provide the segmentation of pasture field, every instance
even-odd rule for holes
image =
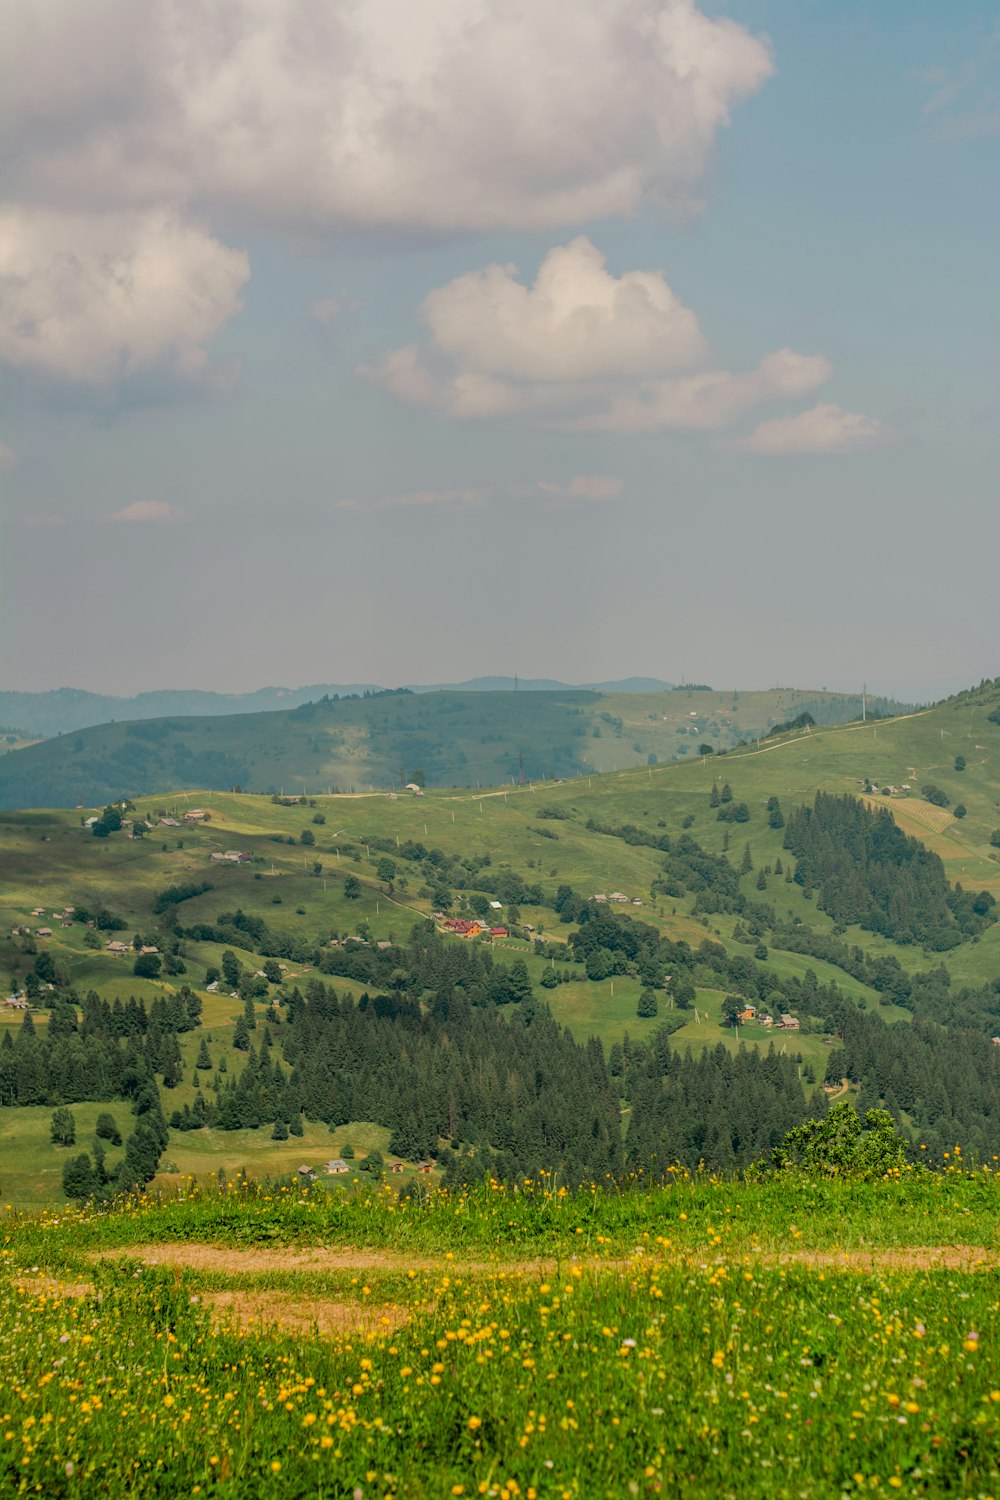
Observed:
[[[587,1500],[628,1495],[826,1500],[847,1495],[994,1496],[1000,1486],[999,1191],[992,1173],[955,1170],[866,1184],[802,1178],[720,1182],[679,1174],[667,1188],[567,1193],[545,1179],[466,1192],[260,1188],[239,1183],[92,1211],[7,1216],[0,1267],[0,1477],[9,1495],[282,1497],[486,1496],[493,1500]]]

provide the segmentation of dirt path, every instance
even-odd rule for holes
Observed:
[[[670,1255],[638,1253],[630,1257],[588,1258],[537,1258],[511,1262],[408,1255],[397,1251],[343,1247],[301,1250],[261,1248],[242,1249],[186,1242],[128,1247],[91,1255],[90,1260],[133,1258],[151,1266],[229,1274],[355,1272],[432,1272],[442,1276],[487,1275],[499,1278],[550,1275],[567,1264],[598,1273],[620,1273],[666,1265],[706,1263],[706,1256],[695,1247],[679,1247]],[[745,1263],[758,1260],[766,1264],[849,1270],[859,1272],[874,1270],[974,1270],[1000,1267],[1000,1248],[964,1245],[879,1247],[819,1250],[747,1251],[712,1256],[711,1263]]]

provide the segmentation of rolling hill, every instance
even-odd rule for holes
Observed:
[[[103,724],[28,746],[0,759],[0,808],[98,805],[119,797],[195,788],[345,792],[397,786],[419,768],[431,786],[474,786],[518,782],[523,764],[526,779],[565,778],[696,757],[702,743],[722,751],[806,712],[819,724],[849,721],[861,714],[860,698],[812,691],[722,692],[683,688],[654,693],[615,693],[573,689],[554,691],[389,691],[348,698],[322,698],[286,710],[247,714],[195,715]]]

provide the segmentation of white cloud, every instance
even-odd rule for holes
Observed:
[[[18,63],[8,74],[0,119],[13,191],[88,209],[188,204],[242,223],[300,232],[352,226],[441,231],[549,227],[633,212],[646,197],[686,211],[697,206],[715,138],[737,102],[757,90],[773,71],[768,47],[732,21],[704,15],[691,0],[604,0],[588,7],[571,0],[209,0],[186,6],[171,0],[90,0],[9,0],[0,11],[0,50]]]
[[[587,238],[583,237],[551,250],[543,260],[532,288],[517,282],[515,267],[493,265],[458,278],[426,297],[421,311],[437,349],[467,371],[524,381],[574,381],[655,375],[700,363],[707,349],[694,315],[680,303],[659,272],[630,271],[617,278],[606,270],[604,257]]]
[[[111,383],[149,369],[166,369],[185,378],[201,378],[208,369],[204,346],[240,308],[240,294],[249,276],[248,257],[166,211],[96,215],[62,213],[8,204],[0,207],[0,354],[11,366],[45,377],[93,386]]]
[[[595,502],[604,502],[620,498],[624,490],[624,483],[620,477],[603,474],[580,474],[565,483],[537,480],[537,488],[544,494],[567,499],[580,499]]]
[[[113,522],[137,524],[145,523],[163,524],[184,518],[186,512],[166,501],[144,500],[133,502],[108,518]]]
[[[491,418],[524,413],[567,428],[633,434],[662,431],[707,431],[725,428],[762,403],[807,398],[832,376],[832,365],[823,355],[803,355],[786,348],[766,355],[753,370],[737,372],[711,367],[696,316],[679,301],[660,272],[629,271],[615,278],[590,240],[581,238],[547,253],[532,287],[518,282],[513,268],[494,266],[456,279],[429,294],[420,310],[430,338],[390,352],[377,367],[360,371],[402,400],[459,418]]]
[[[808,410],[795,415],[780,417],[762,423],[745,439],[736,445],[746,451],[768,455],[829,454],[862,451],[882,444],[893,439],[892,429],[879,420],[857,413],[852,413],[832,403],[821,403]]]
[[[0,472],[8,472],[15,467],[19,460],[16,452],[7,444],[0,442]]]

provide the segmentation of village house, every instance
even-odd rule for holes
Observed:
[[[113,940],[106,945],[106,951],[117,956],[122,956],[132,951],[131,946],[122,942],[117,940]]]
[[[206,821],[209,816],[207,810],[201,809],[193,809],[183,813],[183,822],[187,824],[197,824]]]
[[[497,926],[490,929],[490,934],[491,938],[505,938],[509,935],[507,927],[501,926]]]
[[[790,1015],[782,1015],[779,1019],[779,1027],[785,1030],[796,1030],[800,1029],[800,1022],[798,1018]]]
[[[336,1158],[328,1161],[325,1166],[325,1170],[328,1175],[342,1175],[348,1173],[350,1169],[349,1163],[342,1158]]]
[[[53,936],[53,930],[49,927],[37,927],[35,936],[45,938]]]

